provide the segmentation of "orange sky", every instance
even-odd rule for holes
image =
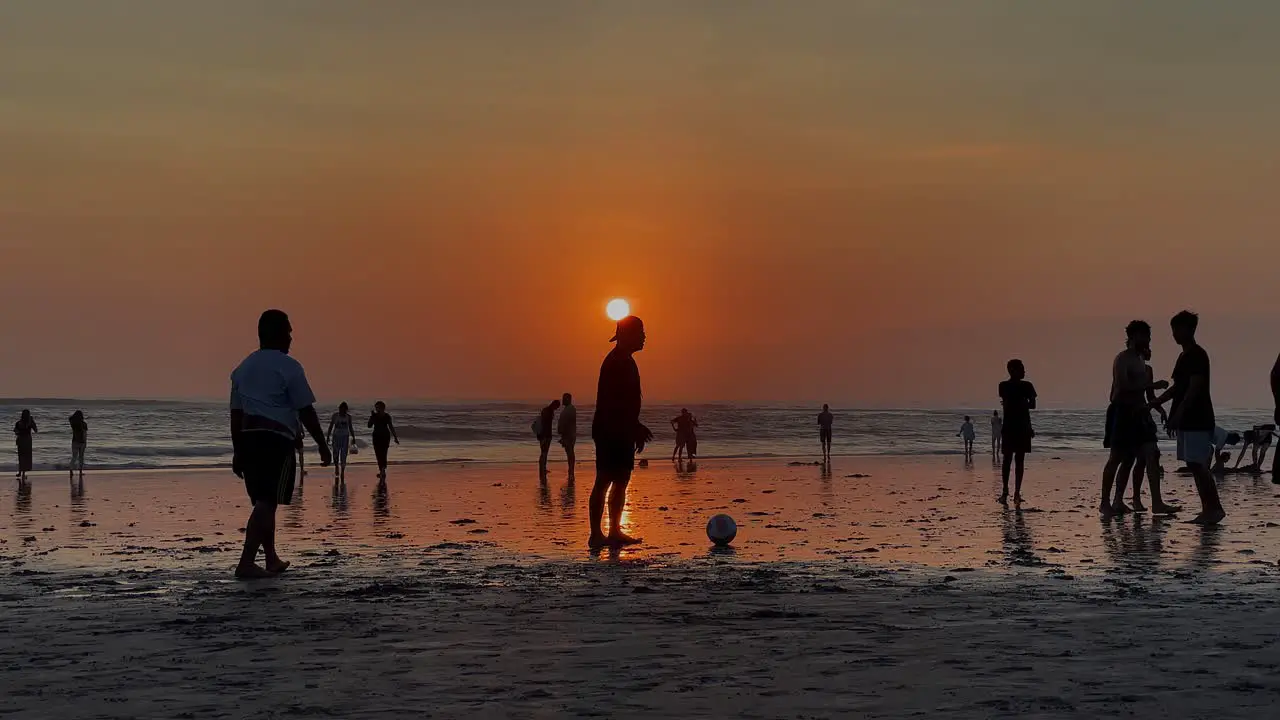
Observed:
[[[1211,8],[1193,1],[1043,4],[998,1],[621,2],[349,3],[336,0],[198,3],[49,0],[0,10],[0,245],[6,282],[0,285],[0,395],[221,397],[230,367],[254,344],[253,323],[261,308],[280,305],[294,316],[297,351],[323,397],[546,398],[566,389],[588,397],[611,330],[602,309],[609,296],[626,295],[649,326],[651,345],[640,359],[650,399],[828,401],[843,405],[989,405],[1006,358],[1022,355],[1047,401],[1074,406],[1101,404],[1124,322],[1142,316],[1157,326],[1156,371],[1166,374],[1174,358],[1165,319],[1184,305],[1202,311],[1220,404],[1266,405],[1266,373],[1280,348],[1277,267],[1280,92],[1273,81],[1278,8],[1258,1]]]

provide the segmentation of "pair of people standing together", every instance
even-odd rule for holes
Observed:
[[[349,451],[355,447],[355,433],[353,417],[346,402],[342,402],[332,417],[326,435],[327,442],[331,444],[334,464],[335,483],[345,484],[345,475]],[[379,485],[385,487],[389,448],[392,441],[399,443],[392,418],[386,411],[386,404],[379,400],[375,405],[367,424],[368,428],[372,429],[372,441],[378,466]]]

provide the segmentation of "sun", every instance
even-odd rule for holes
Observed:
[[[608,302],[606,309],[607,316],[612,320],[616,322],[630,315],[630,308],[629,303],[624,299],[620,298],[616,298]]]

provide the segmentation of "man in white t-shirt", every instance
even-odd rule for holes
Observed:
[[[319,447],[322,465],[330,465],[331,457],[314,405],[315,399],[301,364],[289,356],[292,329],[286,314],[278,310],[267,310],[259,319],[258,330],[260,349],[249,355],[231,374],[230,423],[233,446],[233,472],[244,480],[253,508],[246,526],[245,547],[234,575],[241,579],[270,577],[287,570],[289,563],[280,559],[275,548],[276,507],[291,502],[295,469],[295,444],[304,426]],[[265,568],[256,564],[258,547],[264,548]]]

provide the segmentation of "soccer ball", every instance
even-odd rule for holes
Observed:
[[[707,536],[715,545],[723,547],[728,545],[733,541],[736,536],[737,529],[735,521],[728,514],[718,514],[710,519],[707,526]]]

